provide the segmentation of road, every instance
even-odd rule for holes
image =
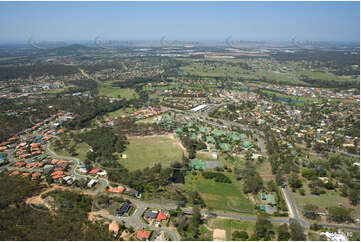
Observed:
[[[177,232],[171,229],[162,227],[157,227],[146,224],[142,221],[141,217],[144,211],[149,207],[155,207],[163,209],[175,209],[174,207],[164,206],[159,206],[159,204],[144,203],[139,200],[131,198],[127,198],[134,204],[138,207],[135,212],[131,217],[119,217],[111,215],[101,215],[104,217],[112,220],[124,222],[126,225],[134,227],[150,228],[154,230],[164,231],[168,233],[172,236],[174,240],[179,240],[181,239]],[[93,177],[89,175],[85,175],[77,173],[76,170],[79,164],[79,159],[71,157],[64,156],[60,156],[54,153],[48,146],[46,143],[45,148],[47,153],[53,157],[57,159],[71,160],[73,163],[70,173],[77,178],[88,178],[92,179]],[[106,189],[109,184],[108,180],[103,178],[98,178],[98,180],[101,184],[97,188],[95,191],[89,192],[94,195],[97,195],[106,190]],[[96,202],[96,206],[100,209],[102,209],[98,206]]]
[[[77,168],[80,162],[79,159],[73,157],[61,156],[60,156],[56,154],[49,148],[48,144],[46,144],[45,147],[46,152],[51,156],[57,159],[67,160],[71,160],[73,162],[73,166],[72,166],[70,171],[71,175],[72,175],[78,179],[81,178],[87,178],[91,179],[95,178],[93,176],[80,174],[76,172],[76,168]],[[95,195],[96,195],[101,192],[104,191],[109,184],[108,180],[103,178],[97,178],[100,184],[95,191],[89,192]]]
[[[181,240],[181,237],[175,229],[171,229],[167,227],[157,227],[153,225],[150,225],[144,222],[142,218],[142,215],[145,210],[150,207],[156,207],[165,210],[175,209],[177,207],[169,206],[160,206],[160,204],[153,204],[145,202],[129,197],[126,199],[130,200],[132,204],[136,206],[136,209],[132,216],[124,217],[125,216],[120,217],[106,214],[100,215],[108,219],[120,222],[122,222],[128,227],[142,228],[142,229],[146,228],[151,229],[157,231],[162,231],[167,233],[171,235],[174,241],[178,241]],[[97,203],[96,201],[96,208],[101,209]],[[117,196],[115,194],[111,196]]]
[[[304,227],[308,227],[312,224],[305,221],[304,221],[298,213],[297,207],[288,191],[287,187],[281,189],[284,195],[288,208],[290,212],[290,217],[296,220]],[[359,227],[343,225],[331,224],[318,223],[318,225],[320,225],[324,227],[333,228],[340,228],[355,231],[360,231],[360,229]]]
[[[125,222],[124,223],[129,226],[136,227],[150,228],[154,230],[167,232],[172,236],[174,240],[180,240],[181,238],[177,232],[169,228],[152,226],[144,223],[141,217],[146,208],[153,207],[167,210],[176,209],[176,204],[162,204],[143,201],[129,197],[128,199],[136,206],[136,210],[132,216],[128,217],[119,217],[111,215],[101,215],[112,220]],[[80,162],[78,158],[57,155],[50,149],[47,142],[45,146],[46,152],[51,156],[57,159],[60,159],[72,161],[73,165],[71,168],[70,173],[77,178],[88,178],[92,179],[93,177],[89,175],[80,174],[76,172],[76,168],[78,167]],[[290,212],[290,217],[296,219],[303,227],[309,227],[310,225],[299,216],[296,206],[286,187],[285,189],[282,189]],[[240,215],[202,210],[201,213],[204,216],[213,216],[225,218],[249,221],[255,221],[258,219],[254,216]],[[244,129],[250,129],[247,126],[224,120],[222,125],[217,123],[202,119],[201,114],[192,114],[190,119],[194,119],[197,121],[202,121],[221,128],[225,125],[229,127],[232,125],[240,126]],[[97,189],[88,193],[96,196],[103,192],[109,184],[108,180],[104,178],[98,178],[100,185]],[[356,231],[360,231],[359,227],[341,225],[331,224],[319,224],[325,227],[336,227]],[[270,218],[269,221],[276,223],[289,223],[289,218]],[[182,208],[183,212],[188,214],[192,214],[192,208]],[[12,151],[8,151],[8,156],[10,160],[13,160]],[[257,134],[256,138],[262,143],[264,143],[262,139]],[[207,109],[208,112],[223,104]],[[9,169],[8,166],[3,166],[2,169],[7,168]],[[261,150],[265,148],[261,145],[260,146]],[[23,168],[13,168],[18,170]],[[57,138],[57,136],[52,136]]]
[[[296,206],[289,193],[287,187],[283,188],[282,187],[282,191],[286,201],[288,208],[288,209],[290,213],[290,217],[296,220],[304,227],[308,227],[309,226],[299,215]]]
[[[222,124],[215,123],[202,118],[203,115],[199,113],[192,114],[183,116],[188,117],[192,120],[197,121],[202,121],[210,125],[215,126],[219,128],[224,128],[226,125],[228,129],[232,126],[237,126],[243,129],[253,130],[256,137],[258,141],[258,145],[260,148],[262,153],[267,153],[265,146],[264,140],[260,137],[259,133],[260,131],[241,124],[229,121],[222,120]],[[281,189],[283,193],[290,213],[290,218],[292,218],[299,222],[303,227],[309,227],[311,224],[303,220],[301,216],[298,213],[297,207],[291,196],[288,191],[287,187]],[[244,220],[252,221],[256,221],[256,217],[234,215],[229,214],[211,213],[220,217],[230,218]],[[332,224],[319,224],[325,227],[334,228],[334,227],[352,230],[355,231],[359,231],[361,228],[353,226],[348,226]],[[270,219],[271,222],[282,223],[289,223],[289,219]],[[218,104],[220,105],[216,105],[203,112],[207,113],[224,104]],[[359,157],[359,156],[346,153],[346,155],[350,155],[354,157]],[[203,212],[205,216],[211,212]]]

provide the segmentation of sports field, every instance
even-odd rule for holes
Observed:
[[[137,97],[137,95],[134,89],[128,88],[122,88],[111,86],[110,84],[104,83],[103,83],[101,87],[99,89],[99,94],[100,96],[104,96],[116,98],[121,98],[130,99],[134,97]]]
[[[230,174],[229,177],[232,181],[232,183],[224,183],[216,182],[213,180],[203,178],[201,175],[192,175],[190,174],[186,176],[186,185],[189,190],[194,190],[198,191],[200,195],[205,202],[208,208],[220,211],[231,212],[236,213],[255,214],[254,205],[243,193],[240,186],[240,183],[235,180]]]
[[[147,137],[131,137],[127,139],[130,143],[124,153],[127,157],[125,159],[121,159],[121,164],[122,164],[131,171],[144,168],[153,166],[155,164],[160,163],[164,166],[170,165],[173,161],[181,161],[183,153],[176,140],[166,136],[151,136]]]

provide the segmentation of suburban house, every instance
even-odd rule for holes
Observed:
[[[91,188],[99,181],[96,179],[91,179],[87,185],[90,189]]]
[[[165,214],[161,211],[158,213],[157,219],[156,217],[156,222],[160,222],[167,219],[167,215]]]
[[[90,171],[89,172],[88,174],[93,175],[91,174],[96,174],[101,170],[97,168],[96,168]]]
[[[124,215],[124,213],[128,212],[128,211],[131,206],[131,204],[127,202],[125,202],[117,212],[117,216],[119,216],[119,217]]]
[[[119,230],[119,226],[114,220],[113,222],[109,224],[109,232],[113,232],[117,234]]]
[[[113,187],[109,186],[108,191],[109,192],[122,193],[125,189],[125,188],[121,186],[115,187]]]
[[[144,214],[144,218],[149,219],[156,219],[158,214],[158,212],[159,211],[155,210],[148,209]]]
[[[130,188],[126,188],[125,192],[130,195],[133,195],[137,197],[138,198],[142,197],[141,196],[141,194],[139,192],[134,189]]]
[[[148,240],[150,238],[152,231],[148,230],[138,230],[137,233],[137,238],[141,240],[145,240],[143,239]]]

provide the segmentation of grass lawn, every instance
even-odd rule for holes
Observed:
[[[215,152],[202,152],[198,151],[196,154],[196,158],[202,160],[212,160],[216,161],[218,159],[214,159],[212,156],[212,154]]]
[[[86,159],[86,154],[91,147],[87,144],[85,142],[79,143],[78,143],[76,148],[76,152],[79,154],[76,156],[75,157],[83,161]],[[55,152],[56,152],[57,155],[64,156],[73,156],[65,150],[64,150],[57,152],[55,150],[53,145],[50,145],[50,149]],[[74,144],[72,141],[69,145],[69,147]]]
[[[305,75],[309,77],[310,78],[326,80],[330,80],[347,81],[352,80],[350,77],[346,76],[339,76],[332,74],[334,73],[329,73],[313,71],[300,71],[296,73],[300,75]]]
[[[293,100],[296,100],[305,102],[305,104],[310,103],[316,102],[319,103],[323,100],[320,98],[316,98],[302,97],[298,97],[290,95],[283,94],[269,90],[262,90],[262,92],[266,93],[272,96],[273,95],[274,95],[279,98],[285,98],[287,100],[289,98]],[[301,103],[295,103],[295,105],[304,105]]]
[[[114,87],[110,85],[105,84],[101,84],[103,85],[99,88],[99,94],[100,96],[104,96],[116,98],[119,96],[121,98],[130,99],[134,98],[133,97],[134,94],[136,98],[137,96],[137,95],[134,89],[128,88],[124,88]]]
[[[149,117],[144,119],[140,119],[135,122],[137,123],[153,123],[157,122],[155,120],[155,118],[162,116],[163,116],[162,113],[161,115],[157,115]]]
[[[233,183],[222,183],[216,182],[212,180],[203,178],[201,175],[192,175],[190,174],[186,176],[185,183],[188,189],[190,190],[194,189],[197,190],[209,209],[228,212],[239,213],[251,214],[255,214],[254,205],[243,193],[240,186],[241,186],[239,182],[235,180],[233,176],[229,175],[229,176]],[[233,208],[241,211],[236,211],[231,208]]]
[[[310,230],[307,234],[307,236],[308,240],[313,241],[320,241],[320,235],[318,233],[311,231]]]
[[[355,207],[351,205],[349,199],[341,196],[340,193],[334,190],[326,190],[326,193],[318,196],[316,195],[312,195],[309,188],[308,187],[304,181],[304,185],[303,187],[305,191],[306,195],[304,196],[300,195],[298,191],[294,193],[290,190],[290,194],[295,201],[297,205],[298,208],[302,209],[304,205],[308,203],[311,204],[317,205],[318,207],[326,209],[327,207],[336,206],[340,203],[344,206],[350,208],[354,209],[355,212],[353,214],[357,214],[359,219],[360,210],[360,206],[359,205]]]
[[[60,93],[67,90],[69,88],[60,88],[56,89],[52,89],[48,91],[48,93],[55,94]]]
[[[226,236],[227,240],[232,240],[232,233],[237,230],[241,231],[245,231],[248,233],[249,237],[254,233],[255,226],[255,222],[247,221],[243,221],[226,219],[222,219],[216,218],[218,219],[214,219],[210,220],[208,224],[214,229],[221,229],[226,230]]]
[[[129,114],[134,112],[136,110],[133,108],[126,108],[124,109],[119,109],[113,112],[108,113],[104,115],[105,118],[109,118],[120,117],[120,116]]]
[[[130,143],[124,153],[128,157],[125,159],[121,159],[121,163],[130,170],[142,169],[146,167],[150,167],[157,163],[161,163],[164,167],[170,164],[174,161],[181,161],[183,152],[179,146],[176,141],[168,137],[158,136],[153,136],[151,137],[144,137],[138,138],[132,137],[128,138]]]
[[[204,225],[200,225],[200,226],[199,230],[202,238],[206,240],[211,240],[212,242],[213,238],[213,232],[207,229]]]
[[[245,73],[246,73],[247,75],[248,71],[239,66],[230,66],[226,64],[222,63],[217,63],[215,67],[213,66],[206,65],[202,63],[192,63],[192,64],[185,66],[180,67],[180,69],[185,73],[183,74],[188,74],[202,76],[221,77],[225,77],[228,75],[232,77],[235,77]]]

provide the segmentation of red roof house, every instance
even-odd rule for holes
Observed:
[[[95,168],[97,169],[94,169],[88,172],[90,173],[87,174],[95,174],[101,169]]]
[[[167,219],[167,217],[161,210],[158,214],[157,218],[156,219],[157,222],[160,222]]]
[[[11,176],[17,175],[21,172],[17,171],[14,171],[8,175]]]
[[[112,187],[110,186],[108,190],[109,192],[122,193],[124,191],[124,187],[120,186],[116,187]]]
[[[119,228],[118,224],[114,221],[113,222],[109,224],[109,232],[111,232],[118,233],[119,229]]]
[[[20,166],[20,167],[25,165],[25,163],[23,162],[16,162],[15,164],[16,166]]]
[[[34,180],[38,178],[41,174],[42,173],[36,172],[32,174],[32,179]]]
[[[140,239],[149,239],[150,236],[152,231],[147,230],[147,231],[142,230],[138,230],[137,233],[137,238]]]

